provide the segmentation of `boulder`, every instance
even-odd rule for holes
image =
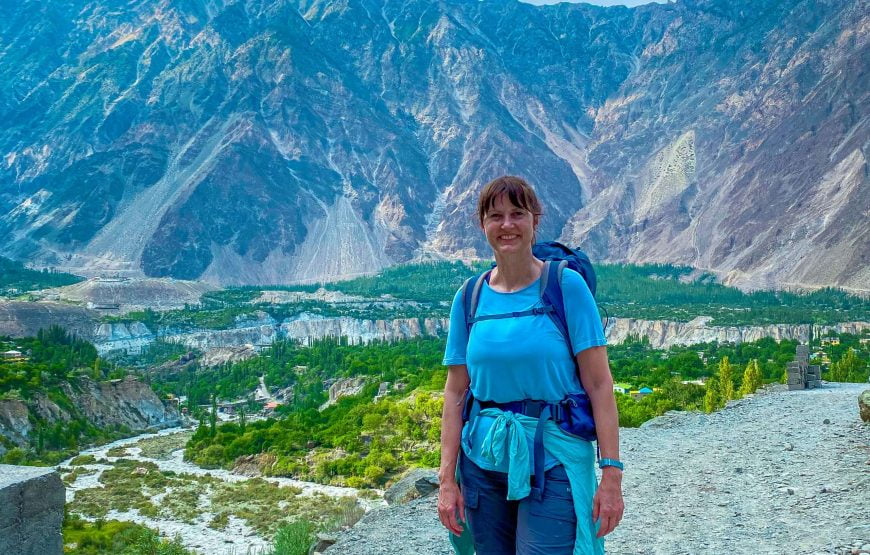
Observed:
[[[438,490],[437,472],[433,469],[415,468],[410,470],[401,478],[390,487],[384,494],[384,498],[389,505],[403,504],[420,497],[424,497]]]
[[[324,552],[337,541],[337,536],[333,534],[318,533],[316,537],[316,542],[311,547],[309,551],[309,555],[316,555]]]
[[[858,399],[859,411],[862,421],[866,423],[870,421],[870,389],[866,389],[860,394]]]
[[[61,532],[65,498],[65,489],[58,474],[54,469],[20,466],[0,465],[0,553],[21,554],[62,555],[63,547]]]

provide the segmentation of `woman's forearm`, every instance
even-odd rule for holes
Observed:
[[[441,461],[439,471],[439,482],[455,481],[456,464],[459,452],[462,423],[461,419],[462,405],[464,394],[469,382],[466,367],[462,366],[451,367],[449,371],[444,393],[444,403],[442,412],[441,435]]]
[[[619,459],[619,437],[618,414],[611,382],[610,386],[603,384],[587,391],[592,404],[599,449],[601,458]]]
[[[613,381],[608,362],[605,347],[594,347],[577,354],[581,382],[591,401],[601,458],[619,459],[619,435],[618,412],[613,391]]]

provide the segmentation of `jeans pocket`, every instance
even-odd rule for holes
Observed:
[[[477,488],[463,485],[461,488],[461,492],[463,497],[464,504],[467,509],[476,510],[479,505],[479,491]]]

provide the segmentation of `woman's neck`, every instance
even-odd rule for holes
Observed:
[[[543,262],[534,257],[530,251],[520,256],[496,256],[497,265],[490,275],[489,285],[497,291],[509,293],[523,289],[531,284],[540,277],[543,266]]]

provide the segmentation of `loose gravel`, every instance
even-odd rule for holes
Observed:
[[[858,415],[857,397],[868,384],[825,384],[822,389],[790,391],[775,385],[712,414],[672,412],[648,422],[639,429],[621,429],[622,457],[627,466],[623,484],[626,506],[624,521],[606,540],[607,553],[619,554],[845,554],[870,553],[870,425],[863,424]],[[452,553],[436,515],[434,495],[407,504],[371,512],[326,551],[329,555],[354,554]]]

